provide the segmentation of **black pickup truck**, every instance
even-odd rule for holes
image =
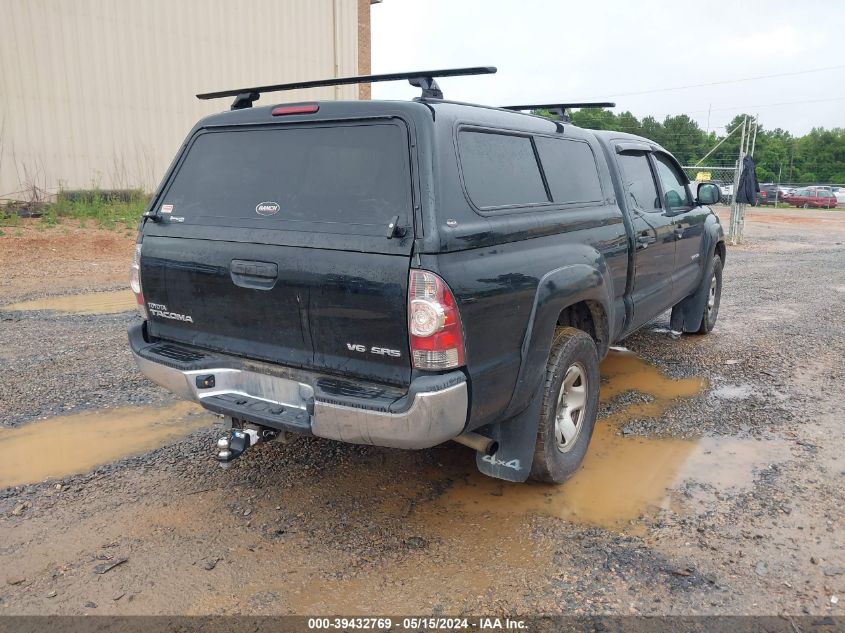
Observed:
[[[229,419],[233,430],[215,448],[219,460],[230,461],[254,443],[294,432],[356,443],[420,450],[453,439],[475,448],[479,470],[510,481],[562,481],[579,468],[596,421],[600,360],[610,347],[670,307],[672,329],[704,335],[712,329],[718,313],[725,245],[720,221],[709,207],[721,194],[714,184],[702,184],[694,193],[677,161],[656,143],[629,134],[581,129],[569,123],[509,109],[446,101],[427,70],[410,80],[423,88],[423,97],[410,101],[317,102],[251,108],[261,89],[239,91],[232,110],[202,119],[189,134],[142,219],[131,279],[144,320],[129,329],[129,343],[141,372],[167,389]]]

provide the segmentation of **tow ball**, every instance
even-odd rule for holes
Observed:
[[[232,427],[228,434],[218,439],[216,445],[216,459],[220,462],[221,466],[226,467],[228,463],[238,458],[249,448],[261,442],[274,440],[280,437],[284,432],[266,427],[250,424],[239,426],[233,421]]]

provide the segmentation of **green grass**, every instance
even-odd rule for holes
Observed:
[[[4,208],[0,209],[0,225],[10,227],[18,226],[20,223],[20,218],[10,205],[6,205]]]
[[[107,195],[97,190],[72,195],[61,193],[57,196],[57,201],[48,208],[41,220],[50,226],[56,224],[59,218],[76,219],[81,227],[85,227],[90,220],[102,228],[131,228],[136,226],[145,209],[147,202],[146,198],[142,192],[132,192],[119,196]]]
[[[17,226],[22,222],[17,209],[38,210],[41,214],[40,220],[35,221],[35,229],[41,231],[67,221],[76,222],[82,229],[92,224],[100,228],[123,230],[135,228],[146,207],[147,199],[143,192],[136,191],[105,192],[95,189],[86,191],[60,192],[57,196],[55,202],[30,205],[23,203],[9,203],[0,209],[0,226]]]

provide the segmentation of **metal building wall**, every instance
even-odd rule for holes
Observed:
[[[358,1],[354,0],[0,0],[0,22],[5,26],[0,41],[0,198],[28,199],[26,189],[35,186],[53,193],[61,186],[68,188],[143,188],[149,192],[156,186],[188,130],[202,116],[229,108],[230,100],[198,101],[195,93],[244,86],[358,74]],[[357,85],[264,95],[257,104],[314,99],[356,99]]]

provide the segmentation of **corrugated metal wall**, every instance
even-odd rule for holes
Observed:
[[[20,191],[34,185],[53,193],[59,188],[155,188],[187,131],[202,116],[228,108],[231,100],[198,101],[195,93],[244,86],[358,74],[357,0],[0,0],[0,145],[0,197],[27,198]],[[258,104],[309,99],[356,99],[357,85],[264,95]]]

